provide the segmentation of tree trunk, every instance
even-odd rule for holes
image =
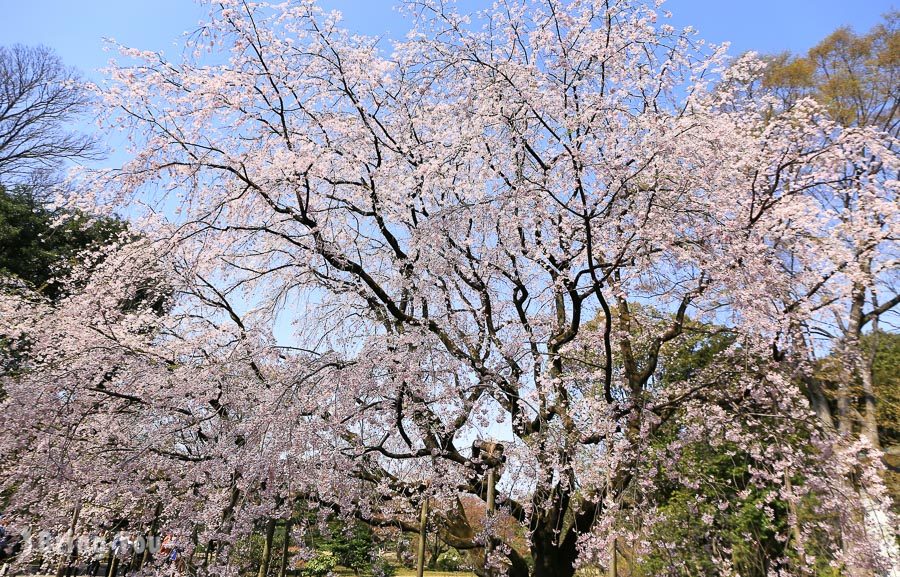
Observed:
[[[827,399],[820,383],[814,376],[809,373],[807,365],[812,365],[814,357],[807,342],[802,326],[796,323],[791,323],[790,332],[793,346],[797,352],[797,356],[801,361],[798,377],[802,382],[806,391],[811,407],[823,424],[830,430],[835,429],[835,422]]]
[[[435,532],[434,538],[432,542],[431,552],[427,564],[427,568],[430,570],[434,570],[436,567],[438,559],[443,551],[441,546],[441,542],[438,534]]]
[[[267,520],[265,530],[265,538],[262,558],[258,574],[258,577],[267,577],[269,571],[275,528],[275,518],[271,518]]]
[[[863,418],[863,427],[862,431],[873,447],[881,448],[878,431],[877,410],[873,383],[871,359],[864,357],[860,346],[860,363],[861,367],[860,376],[862,382],[863,390],[864,411]]]
[[[561,543],[555,542],[562,537],[551,528],[542,527],[532,535],[532,542],[531,551],[534,562],[532,577],[573,577],[575,573],[574,565],[577,555],[576,542],[569,531]]]
[[[290,534],[292,523],[290,518],[285,521],[284,534],[284,539],[281,558],[281,562],[278,577],[285,577],[287,571],[287,567],[290,543]]]
[[[575,573],[573,563],[575,559],[568,559],[561,555],[559,551],[549,550],[544,550],[541,554],[534,558],[534,562],[533,577],[573,577]]]
[[[849,369],[849,378],[846,386],[851,388],[857,381],[862,385],[864,406],[862,429],[862,435],[867,438],[874,447],[880,448],[874,390],[872,381],[871,364],[862,350],[861,339],[863,320],[863,310],[865,303],[865,287],[858,285],[854,287],[849,319],[844,341],[844,361]]]

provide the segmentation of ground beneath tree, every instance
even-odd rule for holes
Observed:
[[[459,572],[437,571],[433,571],[425,570],[424,575],[428,577],[474,577],[473,573],[463,571]],[[399,568],[394,576],[399,577],[414,577],[416,573],[415,569]],[[343,576],[356,576],[352,570],[343,568],[336,568],[333,572],[334,575]]]

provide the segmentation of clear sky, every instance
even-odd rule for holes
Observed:
[[[0,0],[0,44],[43,44],[55,49],[66,63],[79,69],[89,80],[102,80],[101,70],[113,54],[104,51],[104,38],[112,38],[131,47],[176,55],[180,50],[182,32],[195,30],[206,10],[192,0]],[[672,24],[678,27],[690,25],[699,30],[702,38],[715,43],[731,41],[731,54],[752,50],[768,53],[785,51],[803,52],[839,26],[848,25],[859,31],[866,31],[879,21],[882,14],[899,6],[900,0],[667,0],[662,7],[673,13]],[[394,9],[399,0],[319,0],[322,7],[342,11],[346,27],[362,34],[402,38],[408,29],[407,21]],[[126,160],[123,136],[107,135],[104,140],[108,157],[91,166],[114,166]],[[456,0],[461,11],[474,11],[488,7],[493,0]],[[86,118],[76,130],[91,131],[92,123]]]
[[[180,33],[195,28],[204,10],[190,0],[0,0],[0,43],[45,44],[57,50],[65,62],[82,70],[89,78],[98,79],[96,70],[105,65],[109,55],[102,50],[102,38],[110,37],[136,48],[175,52]],[[897,0],[668,0],[663,7],[674,13],[673,24],[680,26],[689,24],[699,29],[702,37],[712,42],[731,41],[734,54],[752,49],[762,52],[804,51],[838,26],[849,25],[860,31],[866,30],[879,20],[880,15],[898,6]],[[406,30],[405,20],[393,9],[395,0],[322,0],[321,5],[343,11],[347,26],[357,32],[401,37]],[[490,0],[461,0],[462,7],[484,8],[490,4]]]

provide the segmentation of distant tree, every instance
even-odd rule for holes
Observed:
[[[877,328],[882,317],[892,315],[900,300],[897,290],[897,272],[890,246],[897,239],[892,231],[896,195],[873,195],[868,183],[891,178],[890,171],[877,164],[864,168],[859,162],[847,163],[832,192],[810,194],[817,204],[815,211],[831,220],[832,269],[827,278],[846,276],[847,295],[832,295],[827,314],[794,330],[794,345],[815,363],[827,367],[825,389],[817,379],[807,379],[806,388],[812,406],[825,423],[846,434],[859,432],[875,447],[897,450],[882,445],[879,416],[879,395],[874,391],[872,358],[861,341],[866,333]],[[768,57],[768,64],[759,79],[761,87],[778,98],[771,101],[773,114],[793,110],[812,98],[836,124],[854,130],[874,128],[896,138],[900,127],[896,86],[900,83],[900,12],[893,11],[885,15],[883,21],[862,35],[846,27],[839,28],[803,55],[781,54]],[[785,267],[796,272],[806,267],[796,248],[785,253]],[[797,292],[797,306],[823,287],[811,285]],[[866,155],[871,154],[864,145],[859,149]],[[814,345],[813,340],[823,340],[824,346]],[[820,350],[827,358],[815,359]]]
[[[77,212],[51,209],[37,198],[30,187],[22,186],[9,190],[0,185],[0,291],[12,291],[29,294],[56,303],[72,290],[78,283],[73,284],[69,278],[73,271],[82,265],[85,254],[93,253],[94,263],[99,257],[97,250],[114,242],[127,229],[124,221],[107,217],[96,218]],[[15,337],[0,331],[0,375],[18,372],[30,349],[29,339],[23,335]],[[124,308],[134,307],[134,303],[122,302]],[[5,396],[0,385],[0,400]]]
[[[900,512],[900,371],[900,334],[879,329],[874,329],[861,337],[861,345],[867,361],[872,368],[872,395],[876,403],[876,422],[881,446],[884,452],[885,474],[886,485],[893,499],[894,509]],[[822,378],[835,377],[835,373],[828,370],[840,365],[832,357],[822,361]],[[826,383],[826,391],[831,399],[836,399],[839,391],[838,383],[833,378]],[[857,385],[851,389],[852,396],[865,399],[865,391]]]
[[[802,56],[783,53],[770,57],[763,81],[764,86],[771,89],[782,98],[785,105],[792,106],[802,96],[811,96],[824,106],[835,120],[845,126],[869,125],[878,127],[895,136],[899,133],[897,87],[900,83],[900,12],[894,11],[885,15],[884,21],[864,34],[857,34],[847,26],[837,29]]]
[[[886,485],[892,496],[895,511],[900,511],[900,370],[900,333],[874,330],[870,333],[863,336],[862,343],[871,358],[874,395],[877,400],[877,410],[878,430],[885,453],[884,461],[887,466],[886,477]]]
[[[0,275],[16,278],[30,288],[55,301],[64,294],[63,280],[79,260],[80,253],[109,243],[118,234],[125,230],[125,222],[111,218],[95,218],[82,214],[53,210],[39,200],[29,187],[17,187],[9,190],[0,185]]]
[[[0,47],[0,182],[7,183],[31,179],[38,175],[53,173],[63,161],[95,158],[97,154],[96,139],[72,131],[66,126],[86,110],[90,101],[88,93],[81,88],[79,75],[72,69],[64,65],[60,59],[51,49],[41,46],[33,47],[14,45],[10,47]]]
[[[77,73],[63,63],[49,47],[13,45],[9,47],[0,46],[0,276],[13,279],[55,301],[62,295],[62,280],[71,270],[81,252],[109,242],[114,235],[124,230],[124,223],[113,218],[94,219],[78,212],[52,210],[44,200],[52,191],[53,178],[64,161],[95,158],[98,153],[96,138],[71,131],[68,125],[87,109],[91,100]]]
[[[357,575],[370,569],[375,558],[376,551],[371,528],[361,523],[356,523],[349,527],[343,527],[336,524],[332,527],[332,537],[325,547],[332,552],[339,564],[353,571]]]
[[[624,557],[633,575],[658,575],[681,576],[714,574],[725,557],[736,573],[747,577],[768,575],[773,566],[772,559],[791,557],[796,564],[796,533],[792,532],[788,501],[780,492],[783,480],[774,469],[766,482],[754,477],[752,470],[768,467],[757,451],[728,434],[699,437],[683,434],[690,423],[679,416],[663,426],[664,433],[648,453],[659,471],[655,487],[659,516],[651,531],[649,552],[639,558],[626,551]],[[734,334],[723,326],[687,321],[684,338],[663,349],[658,386],[662,388],[670,387],[707,369],[719,353],[734,345]],[[740,421],[744,430],[756,429],[755,434],[764,438],[766,429],[775,427],[775,423],[749,418],[756,410],[751,399],[743,399],[739,403],[727,398],[718,400],[718,410],[726,411]],[[810,443],[805,427],[799,424],[792,433],[779,438],[780,445],[799,448]],[[803,543],[805,548],[821,556],[823,547],[811,537]],[[697,479],[691,487],[672,480],[685,478]],[[641,495],[630,495],[626,502],[641,502]],[[749,356],[743,362],[761,362]],[[789,539],[780,539],[778,535],[790,535]],[[728,506],[717,506],[724,499]]]
[[[878,406],[878,419],[879,431],[882,436],[882,444],[887,447],[900,445],[900,373],[898,369],[900,365],[900,334],[893,332],[888,332],[877,330],[863,336],[862,340],[863,348],[868,351],[872,360],[873,372],[873,383],[876,397],[881,401]]]

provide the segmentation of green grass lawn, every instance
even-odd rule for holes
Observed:
[[[424,575],[432,577],[473,577],[474,574],[470,572],[457,572],[435,571],[431,571],[425,570]],[[396,574],[397,577],[414,577],[416,574],[415,570],[400,568]]]
[[[424,574],[429,577],[474,577],[474,574],[470,572],[457,572],[435,571],[430,571],[426,570]],[[400,567],[396,573],[396,577],[413,577],[417,574],[414,569],[409,569]],[[332,572],[336,575],[344,577],[354,576],[353,571],[342,567],[338,567]]]

